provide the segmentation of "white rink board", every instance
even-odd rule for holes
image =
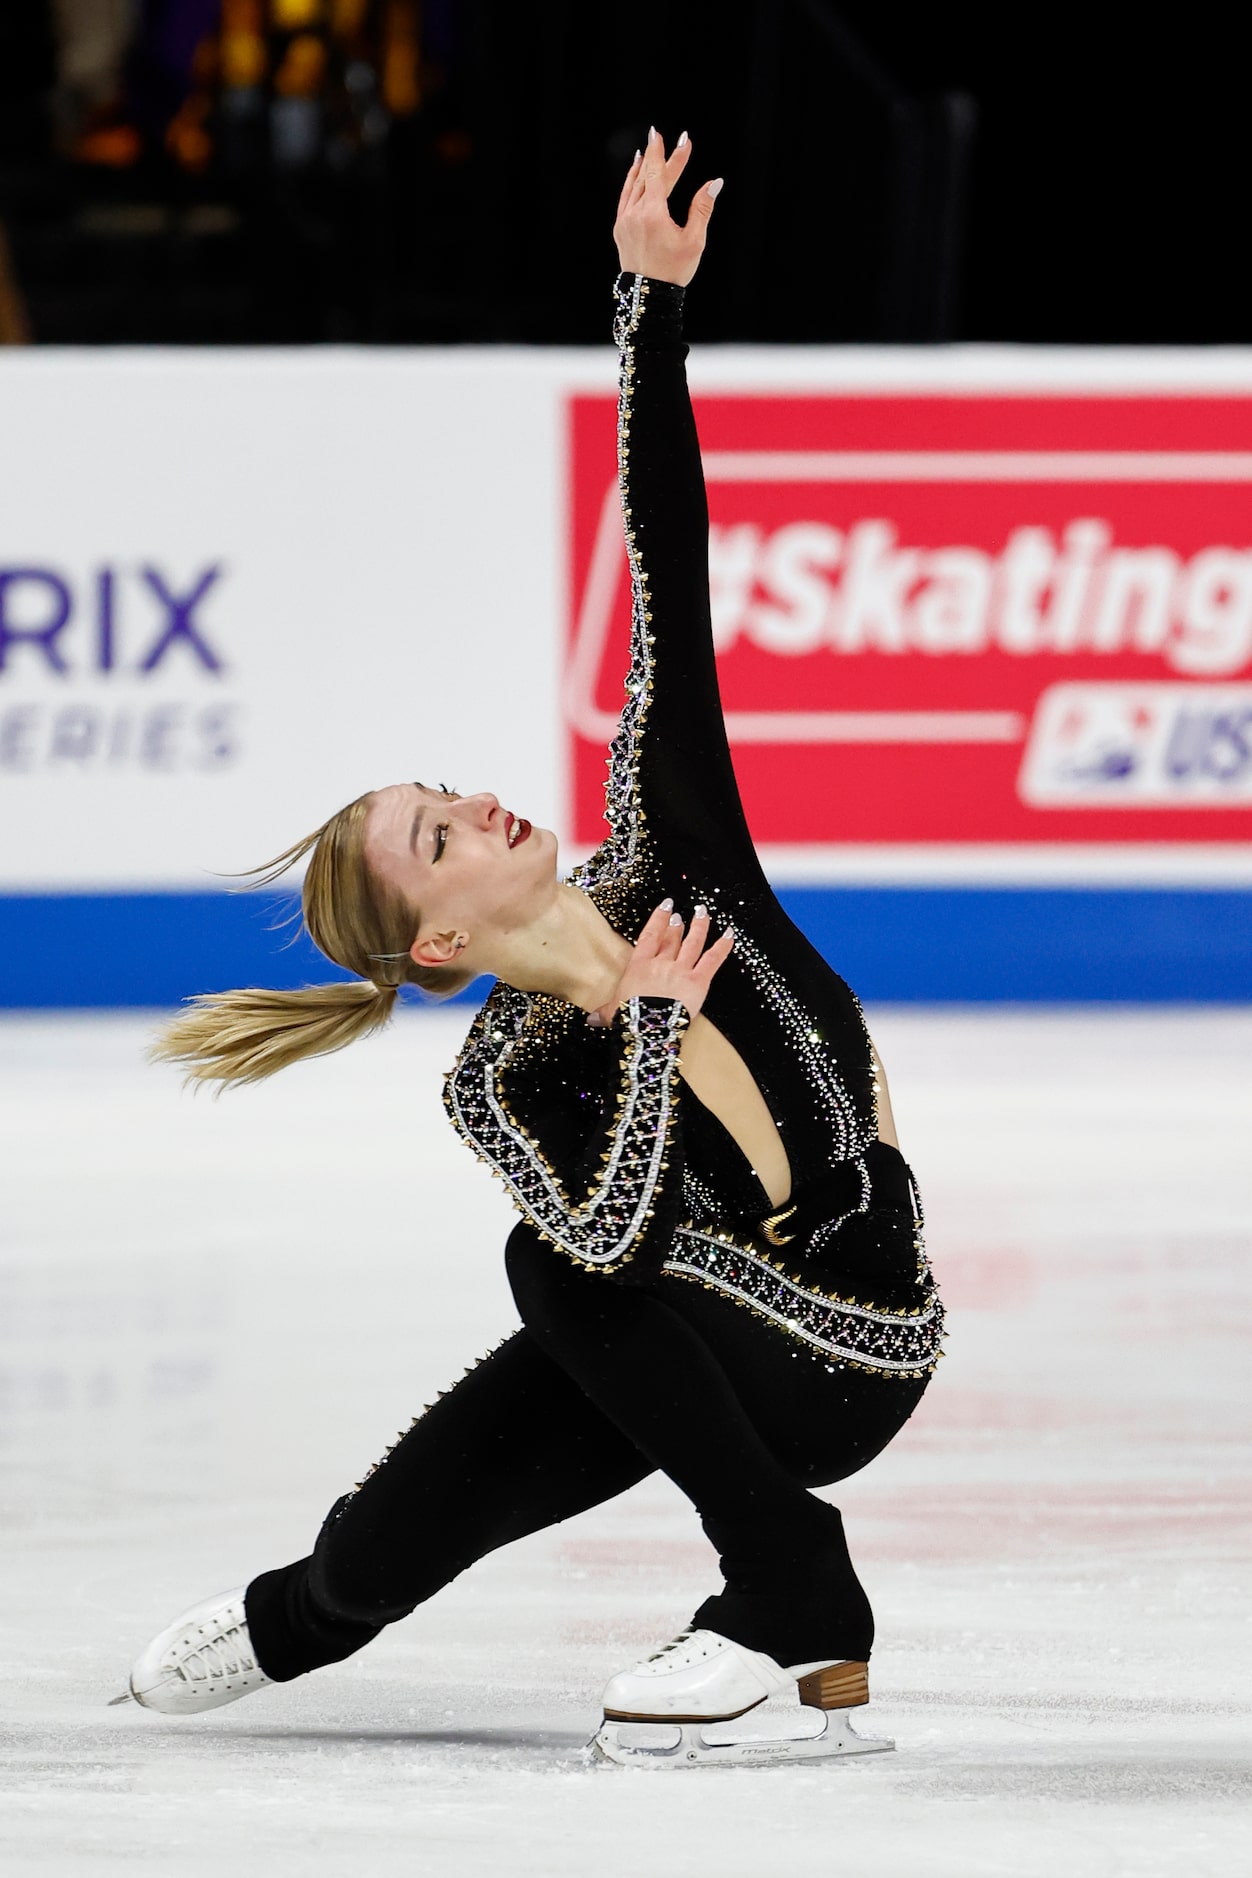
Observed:
[[[555,407],[549,376],[458,357],[284,354],[59,357],[0,372],[5,421],[0,453],[0,563],[55,570],[72,594],[76,611],[58,643],[72,669],[55,674],[34,645],[13,647],[0,699],[31,706],[28,770],[5,769],[1,884],[13,887],[204,886],[206,871],[256,864],[374,783],[414,776],[465,788],[488,785],[548,824],[558,813]],[[106,714],[103,742],[126,742],[117,720],[130,718],[130,747],[80,764],[49,763],[43,715],[68,703]],[[191,622],[220,671],[182,633],[150,672],[133,669],[156,649],[169,615],[142,571],[149,566],[178,594],[220,567]],[[114,670],[100,670],[100,570],[113,569]],[[204,711],[229,712],[226,757],[215,757]],[[19,599],[46,619],[56,594],[29,584]]]
[[[19,573],[0,598],[12,630],[38,633],[70,609],[54,644],[60,670],[35,640],[13,644],[0,683],[0,891],[193,887],[269,856],[362,789],[398,777],[493,789],[519,811],[562,832],[565,811],[558,667],[566,603],[562,424],[568,391],[612,387],[611,352],[500,351],[41,352],[0,359],[0,568]],[[968,347],[944,353],[708,350],[693,359],[693,384],[713,390],[1227,389],[1252,387],[1252,353],[1063,353]],[[1024,855],[1011,849],[948,857],[863,850],[793,857],[783,871],[809,878],[943,877],[1125,878],[1195,879],[1195,854]],[[1205,879],[1247,878],[1247,856],[1210,852],[1200,865]],[[203,592],[181,621],[174,601]]]

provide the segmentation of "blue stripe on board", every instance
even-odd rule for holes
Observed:
[[[865,999],[881,1001],[1177,1001],[1252,1002],[1252,890],[1200,889],[835,886],[783,889],[780,896],[792,917]],[[0,896],[0,1004],[15,1009],[169,1005],[194,992],[257,984],[280,988],[342,977],[301,935],[293,944],[278,924],[292,904],[251,895],[210,892]]]
[[[791,916],[864,999],[877,1001],[1240,1002],[1252,1000],[1252,890],[1101,888],[892,887],[789,888],[779,895]]]
[[[297,902],[283,896],[211,892],[0,896],[0,1006],[24,1008],[164,1006],[196,993],[251,985],[293,989],[311,983],[347,980],[351,976],[328,963],[296,925]]]

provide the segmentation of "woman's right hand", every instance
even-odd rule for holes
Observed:
[[[713,977],[733,949],[735,935],[732,927],[709,947],[709,917],[705,908],[698,906],[687,933],[683,933],[681,917],[672,911],[672,901],[666,901],[654,911],[639,935],[613,1001],[590,1015],[589,1023],[610,1024],[618,1006],[633,997],[657,997],[682,1002],[692,1017],[700,1012]]]
[[[668,209],[668,197],[688,163],[692,147],[684,132],[670,159],[666,160],[663,140],[653,128],[644,151],[637,155],[629,170],[620,196],[614,231],[621,271],[686,287],[696,272],[706,241],[707,228],[722,182],[719,178],[704,185],[694,196],[684,227],[673,222]]]

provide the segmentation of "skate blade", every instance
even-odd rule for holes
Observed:
[[[126,1691],[110,1699],[106,1706],[117,1706],[132,1704],[148,1709],[154,1707],[145,1698],[149,1695],[158,1693],[164,1688],[177,1686],[177,1678],[172,1678],[150,1686],[141,1692],[136,1690],[132,1683]]]
[[[663,1769],[718,1765],[739,1766],[840,1758],[894,1750],[894,1740],[858,1735],[846,1711],[825,1711],[804,1707],[774,1713],[774,1728],[759,1711],[750,1722],[746,1717],[733,1721],[701,1723],[649,1723],[605,1722],[584,1752],[589,1764],[608,1762],[620,1766],[645,1766]]]

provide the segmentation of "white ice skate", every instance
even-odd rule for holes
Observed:
[[[132,1667],[128,1691],[112,1700],[110,1706],[133,1700],[143,1706],[167,1715],[193,1715],[224,1705],[269,1684],[271,1680],[258,1666],[247,1627],[243,1586],[194,1606],[152,1640],[140,1654]]]
[[[590,1760],[668,1768],[701,1765],[747,1765],[838,1757],[890,1750],[893,1741],[860,1736],[852,1729],[847,1710],[869,1702],[866,1663],[824,1660],[784,1668],[769,1656],[748,1649],[710,1630],[688,1630],[631,1670],[616,1675],[605,1688],[604,1723],[586,1750]]]

